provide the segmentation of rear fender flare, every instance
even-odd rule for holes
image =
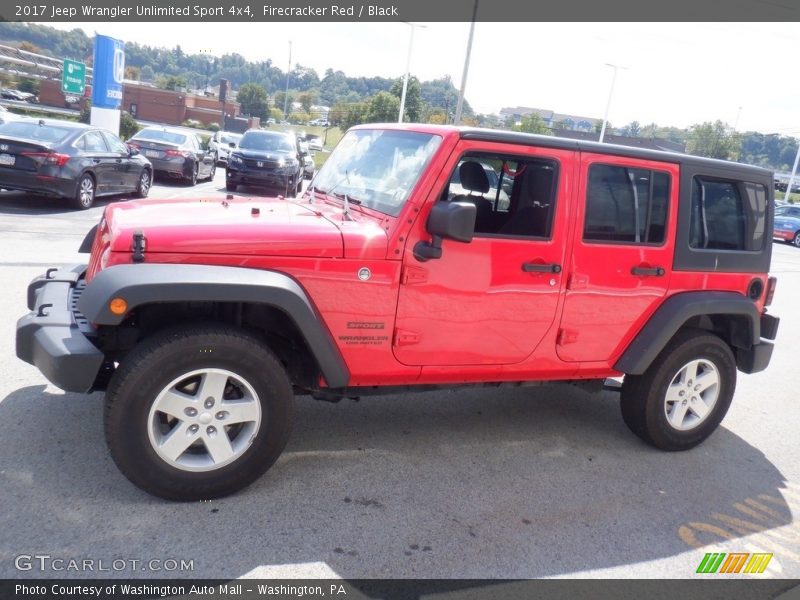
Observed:
[[[760,343],[760,315],[755,303],[745,296],[734,292],[686,292],[674,295],[664,301],[629,345],[614,365],[614,369],[623,373],[637,375],[644,373],[658,355],[682,326],[691,318],[706,315],[721,315],[744,316],[748,329],[743,333],[743,345],[751,347]]]

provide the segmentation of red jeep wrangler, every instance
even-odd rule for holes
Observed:
[[[509,132],[417,125],[356,127],[347,133],[301,198],[222,198],[136,201],[110,205],[82,247],[92,253],[88,264],[49,270],[28,286],[28,313],[17,324],[17,354],[62,389],[77,392],[105,390],[105,432],[113,460],[132,482],[156,496],[184,500],[221,496],[251,483],[273,464],[286,444],[292,426],[294,393],[325,399],[480,384],[519,386],[541,381],[602,384],[606,378],[621,377],[621,416],[637,436],[663,450],[684,450],[699,444],[717,428],[731,403],[738,370],[749,374],[767,368],[779,320],[766,313],[776,282],[769,274],[773,212],[772,173],[759,168],[689,156]]]

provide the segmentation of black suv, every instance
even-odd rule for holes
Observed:
[[[226,169],[226,187],[228,191],[235,191],[239,185],[249,185],[279,189],[286,197],[295,197],[301,190],[303,178],[302,174],[304,153],[300,148],[296,138],[292,133],[276,132],[252,129],[247,131],[239,142],[238,147],[232,148]]]

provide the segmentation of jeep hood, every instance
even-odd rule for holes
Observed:
[[[344,257],[343,237],[338,227],[319,212],[293,202],[278,198],[241,198],[226,200],[215,198],[207,200],[192,199],[135,201],[109,205],[105,212],[111,240],[111,250],[115,252],[131,252],[133,233],[140,232],[146,237],[146,253],[208,254],[315,257]]]

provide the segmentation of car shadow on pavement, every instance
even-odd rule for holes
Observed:
[[[328,573],[347,578],[525,578],[564,575],[676,556],[696,548],[718,548],[749,534],[746,553],[757,543],[783,560],[797,558],[775,529],[793,523],[790,503],[800,498],[763,453],[723,426],[699,448],[683,453],[662,453],[643,444],[622,423],[615,394],[607,392],[593,396],[574,388],[548,386],[503,390],[475,389],[377,397],[337,405],[297,398],[295,432],[277,464],[251,487],[231,497],[200,503],[171,503],[149,496],[132,485],[116,470],[106,450],[102,430],[102,395],[63,394],[51,387],[31,386],[14,391],[0,403],[0,420],[6,425],[0,440],[0,504],[13,509],[1,512],[0,577],[14,576],[13,555],[38,551],[66,557],[192,559],[194,571],[169,573],[170,577],[292,576],[291,565],[322,564]],[[24,576],[131,576],[123,573],[28,573]],[[690,577],[698,562],[688,556],[685,570],[648,576]],[[135,573],[147,577],[165,576],[161,573]]]
[[[0,214],[31,215],[57,215],[67,213],[78,213],[82,212],[70,206],[70,200],[63,198],[56,198],[18,192],[0,192]],[[103,196],[95,200],[93,207],[103,207],[110,203],[132,199],[130,195],[119,195],[115,196]]]

